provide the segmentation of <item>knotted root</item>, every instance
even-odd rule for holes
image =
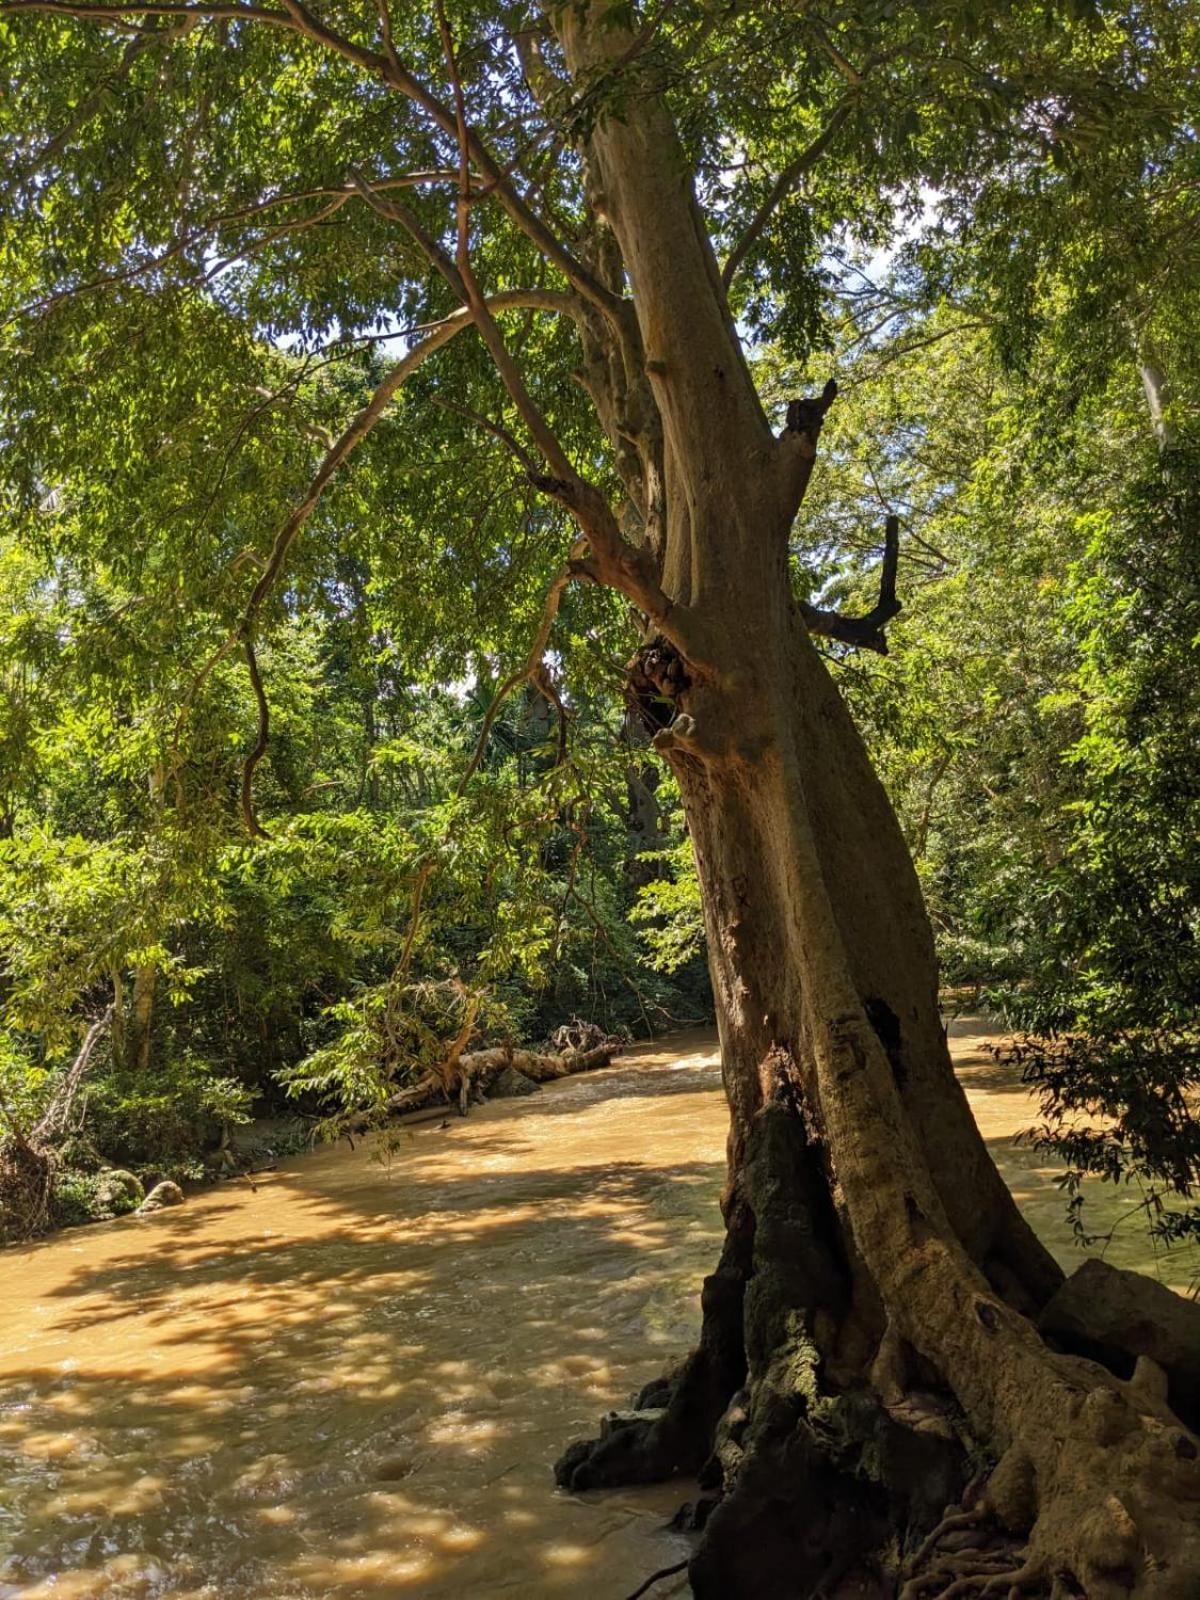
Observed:
[[[910,1580],[902,1592],[900,1600],[912,1600],[908,1592],[912,1583],[919,1580],[914,1577],[947,1537],[962,1530],[973,1529],[988,1521],[988,1512],[976,1507],[972,1509],[950,1511],[929,1534],[914,1553],[904,1564],[901,1576]]]
[[[955,1596],[974,1593],[1018,1595],[1033,1586],[1042,1584],[1045,1574],[1040,1565],[1027,1563],[1019,1550],[1007,1546],[991,1551],[975,1548],[943,1556],[919,1575],[909,1580],[900,1591],[900,1600],[917,1600],[924,1595],[933,1600],[951,1600]]]
[[[1200,1454],[1194,1438],[1144,1389],[1119,1382],[1089,1363],[1047,1355],[1060,1369],[1053,1405],[1042,1406],[1036,1434],[1026,1412],[1024,1437],[1011,1443],[972,1503],[952,1507],[905,1564],[899,1600],[950,1600],[963,1595],[1086,1595],[1089,1600],[1127,1600],[1133,1596],[1165,1600],[1193,1600],[1200,1591]]]

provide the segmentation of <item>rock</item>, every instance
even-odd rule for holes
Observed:
[[[145,1192],[142,1183],[135,1175],[122,1169],[107,1169],[97,1175],[93,1192],[95,1210],[99,1213],[114,1216],[132,1211],[144,1200]]]
[[[506,1098],[524,1096],[540,1092],[540,1086],[520,1071],[512,1067],[505,1067],[494,1079],[488,1089],[488,1098]]]
[[[183,1203],[184,1199],[183,1192],[177,1184],[168,1180],[164,1180],[155,1185],[138,1208],[139,1214],[146,1214]]]
[[[600,1428],[600,1437],[604,1438],[627,1429],[636,1429],[659,1421],[665,1414],[665,1408],[651,1408],[614,1410],[601,1419]]]
[[[1085,1262],[1052,1297],[1040,1314],[1037,1326],[1069,1350],[1099,1361],[1124,1378],[1132,1377],[1139,1358],[1147,1358],[1166,1373],[1169,1403],[1181,1420],[1194,1428],[1200,1425],[1200,1304],[1182,1298],[1153,1279],[1091,1259]]]

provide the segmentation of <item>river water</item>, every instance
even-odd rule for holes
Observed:
[[[563,1446],[685,1353],[695,1334],[700,1280],[716,1259],[726,1119],[714,1036],[696,1033],[630,1052],[612,1068],[407,1131],[386,1163],[366,1144],[325,1149],[254,1179],[207,1190],[176,1210],[73,1231],[0,1256],[0,1600],[255,1600],[532,1597],[622,1600],[652,1572],[687,1555],[687,1542],[663,1527],[687,1485],[570,1497],[553,1490],[550,1465]],[[1045,1158],[1011,1148],[1012,1133],[1032,1120],[1027,1096],[980,1055],[981,1035],[965,1024],[955,1045],[977,1117],[1016,1191],[1065,1263],[1077,1265]],[[683,1575],[655,1587],[655,1600],[688,1592]]]

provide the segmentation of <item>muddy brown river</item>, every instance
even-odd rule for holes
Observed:
[[[653,1571],[687,1555],[687,1542],[663,1528],[687,1485],[570,1498],[553,1489],[550,1465],[563,1446],[685,1352],[695,1333],[700,1279],[716,1258],[726,1119],[714,1036],[694,1033],[631,1051],[610,1069],[409,1131],[386,1164],[368,1146],[328,1148],[254,1180],[206,1190],[176,1210],[73,1231],[34,1246],[0,1252],[0,1600],[253,1600],[540,1597],[622,1600]],[[959,1068],[986,1138],[1035,1223],[1068,1267],[1081,1258],[1066,1236],[1052,1165],[1010,1141],[1032,1118],[1028,1096],[981,1053],[983,1034],[966,1021],[953,1029]],[[1118,1264],[1155,1267],[1135,1236],[1108,1252]],[[688,1592],[683,1576],[655,1587],[656,1600]]]

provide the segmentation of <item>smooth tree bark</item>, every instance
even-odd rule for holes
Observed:
[[[127,1065],[142,1075],[149,1070],[151,1054],[153,1013],[158,974],[157,968],[152,965],[139,965],[135,970],[130,1012],[126,1028],[127,1044]]]
[[[468,328],[483,342],[524,434],[479,419],[518,453],[535,485],[571,514],[579,537],[551,592],[531,653],[502,691],[538,681],[560,597],[569,582],[605,584],[632,602],[644,637],[629,672],[630,697],[679,781],[700,874],[730,1113],[725,1247],[704,1291],[701,1342],[683,1366],[558,1464],[560,1482],[575,1489],[696,1471],[707,1493],[708,1517],[689,1574],[701,1600],[762,1600],[820,1594],[1014,1592],[1188,1600],[1200,1593],[1200,1462],[1196,1437],[1165,1400],[1167,1374],[1141,1362],[1132,1380],[1045,1341],[1034,1322],[1062,1281],[1000,1180],[953,1075],[938,1009],[937,969],[929,924],[900,828],[812,636],[877,648],[895,600],[895,528],[888,530],[878,606],[863,619],[803,607],[793,598],[788,537],[816,461],[822,420],[836,391],[794,401],[778,433],[767,422],[733,323],[725,285],[745,253],[735,246],[724,274],[716,261],[647,31],[617,0],[546,4],[515,37],[530,94],[551,107],[586,103],[593,114],[573,121],[589,220],[570,241],[469,120],[488,85],[464,89],[444,8],[434,9],[448,95],[421,81],[400,52],[382,5],[382,51],[328,27],[309,6],[0,0],[0,14],[241,16],[333,54],[406,102],[442,161],[456,157],[454,216],[436,237],[402,198],[421,175],[349,173],[338,202],[364,204],[399,229],[460,307],[423,333],[333,444],[278,535],[239,623],[204,670],[250,641],[260,608],[321,496],[413,371]],[[624,493],[617,503],[572,460],[527,386],[501,320],[515,308],[573,319],[583,355],[576,377],[591,397]],[[541,254],[562,288],[481,285],[472,256],[472,221],[484,201]]]
[[[787,536],[813,467],[826,396],[792,406],[788,429],[773,437],[742,357],[681,145],[649,73],[593,129],[584,151],[593,208],[608,223],[631,294],[643,360],[631,383],[621,350],[595,350],[586,373],[638,467],[625,475],[641,537],[666,600],[635,669],[658,684],[645,713],[681,787],[700,874],[731,1121],[724,1255],[705,1291],[702,1343],[681,1372],[649,1393],[646,1415],[614,1419],[598,1441],[572,1448],[559,1464],[559,1480],[574,1489],[699,1469],[719,1497],[690,1570],[694,1593],[707,1597],[804,1595],[897,1576],[898,1559],[983,1463],[988,1484],[962,1508],[962,1521],[1021,1543],[943,1559],[933,1543],[922,1555],[933,1586],[1109,1595],[1187,1596],[1200,1592],[1200,1477],[1195,1440],[1149,1384],[1132,1387],[1098,1365],[1049,1349],[1031,1322],[1062,1278],[1002,1184],[954,1078],[939,1014],[933,937],[901,832],[848,714],[790,591]],[[571,76],[588,83],[636,54],[636,40],[597,4],[552,13]]]

